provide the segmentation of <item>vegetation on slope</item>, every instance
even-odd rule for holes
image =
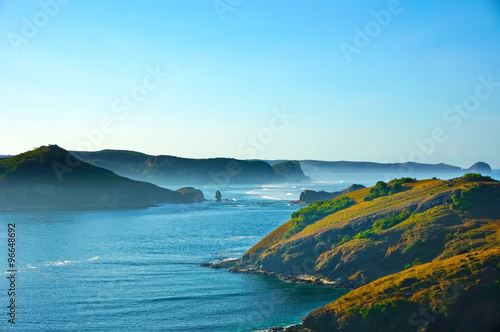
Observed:
[[[368,195],[365,198],[366,201],[374,199],[380,197],[390,195],[404,191],[406,188],[403,184],[416,182],[416,179],[408,178],[403,178],[397,179],[392,180],[387,183],[380,181],[376,183],[375,187],[371,188]]]
[[[250,271],[264,271],[290,276],[308,275],[342,286],[358,288],[339,300],[306,318],[305,325],[317,331],[399,330],[414,331],[453,331],[462,323],[460,316],[467,302],[473,301],[478,307],[474,314],[488,324],[481,327],[486,331],[496,324],[489,311],[480,312],[480,304],[491,300],[488,294],[499,294],[492,291],[500,283],[497,270],[493,273],[489,268],[497,261],[500,241],[500,183],[490,178],[475,174],[468,174],[462,177],[446,181],[436,179],[420,181],[403,180],[401,191],[366,200],[373,188],[362,189],[337,198],[352,202],[347,206],[324,214],[318,213],[323,202],[294,213],[291,220],[270,234],[246,253],[235,265],[235,269]],[[465,290],[460,298],[447,307],[439,307],[444,313],[431,322],[408,326],[409,317],[422,306],[432,305],[435,309],[437,292],[428,292],[435,285],[442,286],[457,284]],[[317,217],[303,225],[290,237],[286,236],[288,230],[294,227],[294,219],[304,214],[313,216],[317,213]],[[396,287],[372,287],[382,281],[395,279],[404,281]],[[359,296],[358,300],[352,302],[349,294]],[[387,317],[395,318],[395,323],[390,326]],[[422,278],[414,275],[425,273],[430,273]],[[498,308],[498,302],[492,302],[493,308]]]
[[[289,227],[285,235],[285,238],[291,237],[301,231],[307,226],[331,214],[355,204],[355,201],[348,197],[344,196],[342,197],[325,201],[318,201],[313,204],[292,213],[291,225]]]
[[[381,278],[367,285],[354,290],[332,303],[310,313],[304,320],[304,326],[318,332],[343,331],[437,331],[496,331],[500,326],[500,249],[496,248],[459,255],[443,260],[438,260]]]

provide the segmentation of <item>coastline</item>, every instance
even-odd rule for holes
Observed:
[[[258,330],[254,332],[313,332],[313,330],[307,328],[302,325],[290,325],[292,326],[280,327],[275,327]]]
[[[224,259],[226,260],[198,264],[198,266],[214,269],[224,269],[228,272],[235,273],[253,274],[256,275],[273,276],[283,282],[302,284],[310,284],[320,286],[327,286],[337,288],[349,289],[351,290],[358,287],[351,284],[339,281],[331,281],[313,276],[309,275],[287,276],[277,273],[258,270],[246,269],[239,269],[234,266],[239,260],[239,259]],[[273,327],[256,330],[255,332],[313,332],[313,330],[306,328],[301,324],[293,325],[282,327]]]
[[[234,266],[239,259],[229,259],[225,260],[198,264],[198,266],[214,269],[224,269],[229,272],[234,273],[241,273],[258,275],[273,276],[281,281],[285,282],[303,284],[311,284],[321,286],[327,286],[336,288],[349,289],[351,290],[360,287],[358,285],[340,280],[332,281],[314,276],[310,275],[300,275],[296,276],[290,275],[285,275],[278,273],[252,269],[241,269]]]

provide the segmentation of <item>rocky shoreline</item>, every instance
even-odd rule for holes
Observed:
[[[292,325],[294,326],[280,327],[275,327],[266,329],[262,329],[255,332],[313,332],[313,331],[309,329],[304,327],[303,325]]]
[[[232,273],[242,273],[258,275],[273,276],[284,282],[304,284],[311,284],[321,286],[328,286],[338,288],[354,289],[360,286],[347,281],[341,280],[331,281],[326,279],[308,275],[300,275],[296,276],[290,275],[285,275],[278,273],[252,269],[239,269],[234,266],[239,259],[230,259],[226,260],[199,264],[199,266],[215,269],[224,269]]]
[[[332,281],[308,275],[303,275],[295,276],[287,275],[287,276],[277,273],[258,270],[246,269],[239,269],[234,266],[240,259],[227,259],[225,260],[199,264],[198,266],[214,269],[224,269],[232,273],[241,273],[270,276],[273,276],[284,282],[303,284],[311,284],[321,286],[327,286],[331,287],[353,289],[358,287],[356,285],[341,281]],[[292,326],[267,328],[258,330],[255,332],[313,332],[313,330],[307,328],[302,325],[290,325]]]

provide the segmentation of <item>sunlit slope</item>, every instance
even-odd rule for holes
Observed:
[[[401,272],[384,277],[352,291],[334,302],[312,312],[304,318],[304,325],[318,332],[343,331],[434,331],[438,332],[449,331],[498,331],[500,325],[500,249],[496,248],[459,255],[410,268]]]
[[[242,270],[274,272],[285,275],[311,275],[344,285],[355,287],[363,285],[386,275],[399,272],[413,266],[474,251],[500,247],[499,221],[500,217],[500,184],[486,177],[468,175],[448,181],[434,179],[415,182],[410,179],[402,179],[386,184],[380,183],[375,187],[359,190],[328,201],[316,203],[293,214],[292,219],[268,235],[246,253],[236,264],[236,268]]]

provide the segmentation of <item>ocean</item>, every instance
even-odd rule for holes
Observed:
[[[381,178],[376,175],[353,175],[345,174],[335,178],[323,178],[303,183],[234,186],[221,188],[200,187],[209,201],[203,203],[184,205],[167,204],[144,209],[99,211],[0,212],[0,259],[3,277],[0,283],[1,330],[38,331],[183,331],[248,332],[268,327],[298,324],[307,313],[342,296],[347,290],[328,287],[296,284],[279,281],[275,277],[232,273],[197,266],[201,263],[239,257],[266,235],[289,219],[292,212],[300,208],[289,201],[298,200],[301,190],[308,189],[334,191],[343,189],[354,183],[372,186]],[[8,262],[8,224],[15,224],[15,325],[8,322],[10,277]],[[221,190],[224,202],[214,202],[215,189]]]

